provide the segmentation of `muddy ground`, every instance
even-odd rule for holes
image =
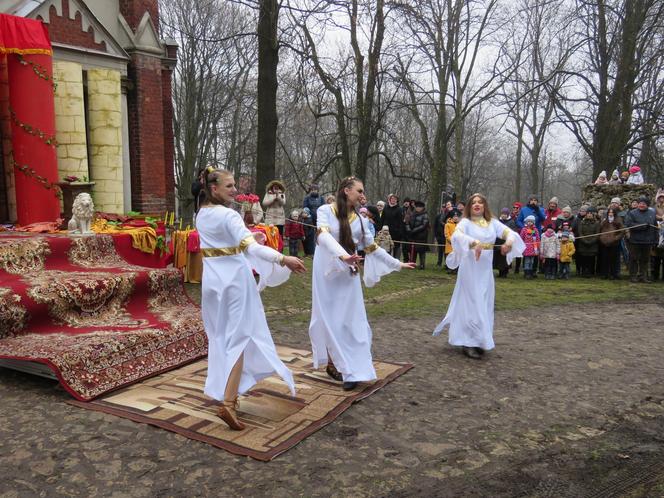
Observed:
[[[373,320],[375,358],[415,363],[415,368],[374,395],[352,407],[335,421],[270,463],[257,462],[160,429],[67,405],[68,394],[50,381],[0,368],[0,497],[61,496],[253,496],[451,497],[472,496],[503,497],[664,496],[664,298],[659,286],[650,303],[573,305],[497,313],[496,322],[496,349],[481,361],[469,360],[447,345],[445,337],[433,338],[430,333],[440,317],[424,317],[417,321]],[[305,327],[290,328],[286,319],[270,319],[276,342],[308,347]]]

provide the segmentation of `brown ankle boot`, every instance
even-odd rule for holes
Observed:
[[[237,416],[237,409],[239,404],[237,399],[224,401],[219,407],[218,412],[218,416],[233,430],[240,431],[246,428],[244,424],[240,422]]]

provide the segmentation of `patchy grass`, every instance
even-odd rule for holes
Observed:
[[[521,274],[517,275],[511,274],[505,279],[496,279],[496,310],[508,310],[557,305],[599,302],[624,302],[642,299],[662,292],[662,284],[633,284],[626,280],[611,281],[598,278],[547,281],[541,276],[533,280],[525,280]],[[435,268],[435,255],[429,254],[426,270],[405,270],[385,276],[375,288],[364,289],[366,306],[370,319],[376,317],[399,318],[416,317],[428,314],[441,317],[447,308],[454,288],[456,277],[447,274],[444,268]],[[293,275],[288,282],[279,287],[266,289],[261,296],[267,313],[279,310],[289,310],[289,315],[276,318],[302,323],[309,320],[311,305],[311,258],[304,261],[309,273],[303,275]],[[187,284],[188,291],[195,301],[200,302],[200,285]]]

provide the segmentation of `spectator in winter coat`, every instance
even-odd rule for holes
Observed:
[[[664,221],[664,189],[659,189],[657,192],[655,199],[656,199],[655,209],[657,221]]]
[[[611,185],[617,185],[622,183],[620,179],[619,171],[616,168],[613,172],[611,177],[608,183]]]
[[[445,256],[449,255],[453,250],[451,240],[454,232],[461,217],[461,212],[456,209],[452,209],[448,215],[448,219],[445,225],[445,238],[446,242],[445,249]],[[446,273],[456,273],[457,269],[448,269]]]
[[[578,236],[576,240],[577,245],[576,258],[580,275],[585,278],[589,278],[595,274],[596,262],[598,251],[598,236],[600,223],[596,218],[593,212],[588,211],[584,218],[578,224]]]
[[[644,184],[644,179],[640,168],[638,165],[634,165],[629,168],[629,177],[626,184]]]
[[[648,271],[650,252],[651,248],[658,244],[658,232],[656,226],[656,215],[655,210],[649,208],[650,201],[647,197],[643,196],[638,199],[638,207],[630,211],[625,218],[625,227],[630,228],[629,237],[629,256],[630,260],[629,264],[630,278],[631,282],[650,282]]]
[[[286,239],[288,237],[289,251],[289,255],[292,256],[298,257],[298,248],[300,243],[304,238],[304,228],[300,222],[299,224],[299,212],[295,209],[286,221],[284,234]]]
[[[534,215],[529,215],[524,219],[525,225],[520,231],[520,236],[527,247],[523,253],[524,259],[523,269],[524,267],[524,278],[529,279],[536,278],[536,268],[534,262],[538,259],[539,253],[540,236],[535,224],[536,219]]]
[[[378,216],[375,221],[376,221],[377,228],[378,227],[382,227],[383,225],[382,213],[385,206],[385,202],[381,200],[380,200],[376,203],[376,207],[378,211]]]
[[[433,226],[434,237],[437,243],[437,261],[436,266],[441,267],[443,262],[443,258],[445,247],[445,226],[448,210],[446,205],[441,208],[439,214],[435,218]],[[451,206],[451,202],[446,203]]]
[[[541,245],[540,258],[542,261],[546,280],[554,280],[557,273],[557,263],[560,253],[560,241],[552,227],[548,227],[543,233],[541,239]]]
[[[394,244],[390,235],[389,228],[387,225],[384,225],[378,233],[375,239],[376,243],[387,252],[391,254],[393,250]]]
[[[507,278],[509,267],[506,256],[502,254],[501,247],[507,240],[498,237],[495,241],[495,245],[493,251],[493,269],[498,270],[498,278]],[[505,207],[501,209],[501,213],[499,217],[500,222],[509,227],[509,222],[511,221],[510,214],[510,209]]]
[[[575,251],[574,243],[570,239],[570,233],[566,231],[561,234],[559,266],[559,278],[568,280],[570,277],[570,267]]]
[[[624,235],[623,227],[623,223],[618,214],[618,210],[610,206],[607,210],[606,216],[600,224],[599,246],[600,270],[600,274],[603,278],[618,279],[620,272],[620,243]]]
[[[389,194],[388,198],[388,202],[383,211],[383,224],[388,226],[389,228],[390,235],[393,241],[397,241],[403,240],[404,225],[403,220],[403,211],[399,205],[399,200],[396,194]],[[392,254],[396,259],[400,259],[401,253],[401,243],[395,242]]]
[[[572,214],[572,210],[570,206],[565,206],[561,211],[561,212],[557,217],[555,221],[554,230],[557,232],[561,232],[563,223],[567,222],[570,228],[570,230],[573,225],[574,221],[574,215]]]
[[[302,224],[304,231],[304,240],[303,244],[305,257],[314,255],[316,244],[316,228],[313,226],[311,213],[309,208],[304,207],[300,214],[300,221]]]
[[[539,201],[537,195],[530,195],[528,199],[528,204],[522,207],[516,222],[518,228],[521,229],[525,227],[525,221],[528,216],[533,216],[534,220],[534,226],[540,234],[542,230],[542,224],[546,218],[546,214],[543,209],[539,205]]]
[[[542,229],[545,230],[550,227],[555,228],[555,224],[558,217],[562,214],[562,210],[558,206],[558,197],[553,197],[549,202],[547,208],[545,212],[545,218],[542,224]]]
[[[598,177],[594,183],[596,185],[607,185],[608,183],[607,175],[606,171],[601,171]]]
[[[311,214],[311,222],[315,227],[317,220],[317,211],[319,207],[323,204],[323,199],[319,192],[319,188],[318,184],[310,184],[308,192],[303,201],[303,208],[308,208]]]
[[[425,208],[425,203],[421,201],[414,201],[414,210],[410,217],[409,222],[406,226],[407,233],[410,241],[413,242],[412,246],[410,258],[414,263],[419,255],[419,269],[424,270],[427,249],[427,245],[421,245],[427,243],[429,227],[430,223]]]
[[[285,215],[284,207],[286,203],[285,192],[285,187],[283,183],[278,180],[274,180],[269,182],[266,188],[266,192],[262,203],[265,210],[265,225],[273,225],[277,227],[282,238],[284,233]]]

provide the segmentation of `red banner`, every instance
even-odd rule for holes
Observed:
[[[0,14],[0,53],[16,53],[24,55],[33,54],[52,55],[52,50],[50,41],[46,27],[42,22],[4,14]]]

